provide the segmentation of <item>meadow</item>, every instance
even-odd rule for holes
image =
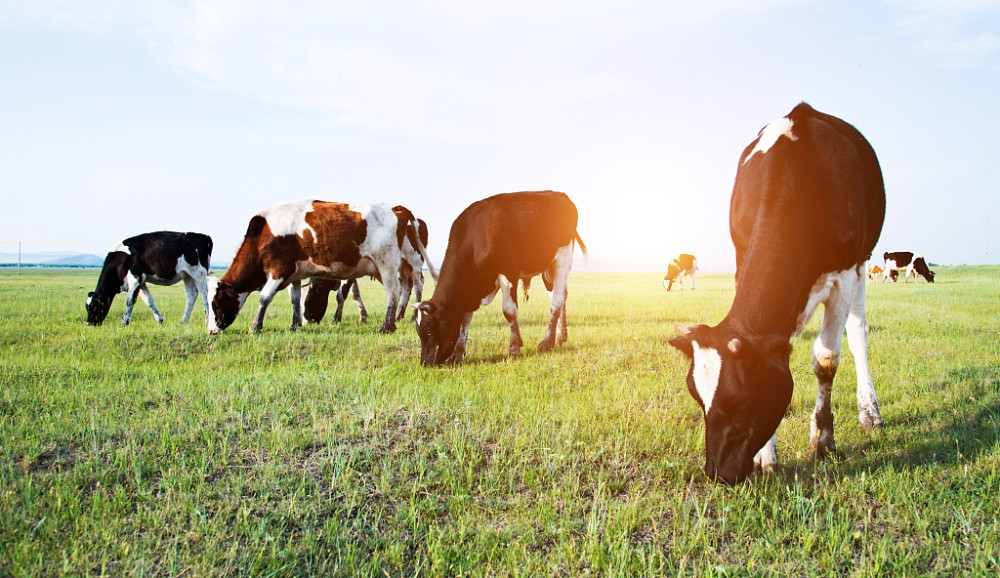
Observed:
[[[497,302],[475,313],[464,365],[424,369],[412,322],[390,335],[377,334],[385,301],[379,284],[361,282],[372,321],[362,325],[351,302],[343,323],[312,325],[291,333],[288,297],[274,299],[261,334],[245,333],[258,298],[254,294],[234,326],[211,338],[202,322],[179,323],[185,300],[180,286],[151,289],[167,321],[160,327],[140,302],[129,327],[119,326],[125,300],[118,296],[103,327],[86,327],[83,303],[99,271],[0,271],[0,576],[121,576],[599,576],[985,576],[1000,573],[1000,266],[937,268],[937,284],[868,285],[869,357],[886,429],[870,436],[857,425],[853,360],[846,345],[833,396],[838,456],[817,464],[808,455],[809,418],[816,396],[809,356],[820,314],[793,344],[794,397],[778,434],[779,470],[730,489],[703,476],[704,420],[683,384],[688,362],[668,344],[676,324],[716,323],[726,314],[733,295],[732,274],[701,274],[697,290],[664,294],[657,275],[573,272],[568,290],[569,343],[549,354],[536,353],[548,317],[548,299],[540,282],[520,309],[524,356],[506,358],[508,331]]]

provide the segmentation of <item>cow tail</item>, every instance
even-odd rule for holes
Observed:
[[[587,248],[583,241],[578,232],[574,231],[574,238],[576,242],[579,246],[583,255],[584,259],[584,266],[586,266],[588,262],[588,253]]]
[[[439,282],[439,274],[430,259],[416,229],[418,225],[416,219],[411,220],[412,228],[408,225],[407,230],[407,234],[412,245],[417,249],[427,266],[430,273],[436,284]]]

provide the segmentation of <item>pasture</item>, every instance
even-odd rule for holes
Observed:
[[[103,327],[85,326],[83,303],[99,271],[0,271],[0,575],[265,576],[356,575],[387,576],[882,575],[997,575],[1000,564],[1000,267],[938,268],[937,284],[868,285],[871,367],[886,428],[870,437],[857,426],[853,361],[846,347],[833,392],[838,457],[815,465],[807,454],[809,419],[816,396],[810,354],[820,315],[794,343],[795,395],[778,435],[779,471],[732,488],[709,482],[702,473],[703,427],[700,411],[683,386],[688,362],[668,344],[675,324],[718,323],[733,297],[732,274],[699,274],[697,291],[663,293],[662,275],[573,273],[568,287],[569,344],[546,355],[534,351],[548,318],[548,299],[539,281],[521,304],[522,358],[506,359],[508,329],[496,301],[473,318],[465,365],[433,369],[419,366],[419,340],[410,322],[384,337],[375,321],[360,325],[354,303],[347,303],[344,323],[307,326],[292,334],[287,292],[274,300],[261,335],[245,334],[257,302],[256,293],[231,329],[209,338],[197,304],[190,324],[179,325],[185,295],[181,287],[151,288],[166,323],[158,327],[144,304],[137,303],[130,327],[119,326],[125,299],[119,294]],[[361,287],[374,321],[384,312],[382,288],[367,279]]]

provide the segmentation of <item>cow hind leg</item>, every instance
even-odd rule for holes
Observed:
[[[400,286],[398,276],[394,274],[395,272],[388,268],[381,276],[386,296],[387,301],[385,318],[382,326],[378,333],[387,334],[395,332],[397,328],[396,323],[396,314],[399,300]]]
[[[854,359],[857,382],[857,400],[860,425],[867,431],[874,431],[881,430],[883,426],[883,420],[879,410],[878,401],[870,373],[867,356],[867,326],[865,310],[865,297],[866,287],[864,283],[859,283],[846,323],[848,345]]]
[[[294,281],[289,285],[288,290],[292,306],[292,322],[290,329],[294,331],[299,328],[302,324],[301,296],[302,290],[300,281]]]
[[[572,262],[572,244],[557,249],[555,258],[549,269],[549,276],[552,280],[552,288],[550,292],[550,321],[548,329],[543,339],[538,346],[538,351],[547,351],[552,349],[556,341],[556,335],[567,297],[568,276]]]
[[[523,342],[520,334],[517,317],[518,310],[517,301],[517,277],[510,281],[505,275],[498,275],[498,281],[502,294],[502,309],[504,316],[510,327],[510,338],[508,356],[519,356]]]

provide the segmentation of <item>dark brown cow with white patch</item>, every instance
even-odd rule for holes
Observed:
[[[823,324],[813,348],[812,365],[819,384],[812,420],[810,449],[818,459],[835,451],[831,389],[838,368],[845,325],[856,371],[858,420],[866,430],[880,429],[883,422],[868,367],[863,268],[880,235],[885,215],[885,194],[881,170],[874,149],[852,125],[801,103],[786,116],[766,126],[741,154],[731,202],[730,231],[736,250],[736,295],[728,315],[716,326],[677,327],[680,335],[669,342],[692,360],[686,386],[705,414],[705,474],[731,484],[746,479],[756,467],[766,470],[776,465],[775,433],[792,398],[793,382],[789,364],[791,336],[800,334],[818,304],[824,303]]]
[[[388,204],[380,203],[359,205],[311,200],[303,200],[276,205],[262,211],[251,219],[244,239],[230,267],[221,280],[211,278],[209,284],[210,307],[208,333],[218,333],[233,323],[250,292],[260,291],[259,308],[250,326],[251,334],[261,329],[267,307],[279,291],[288,286],[293,307],[292,330],[301,325],[300,295],[302,279],[316,277],[345,280],[371,275],[383,282],[388,306],[381,333],[395,332],[395,312],[399,297],[400,249],[408,224],[414,220],[411,214],[398,215]]]
[[[435,292],[430,300],[417,305],[417,328],[421,341],[421,363],[425,365],[460,362],[464,355],[467,336],[474,311],[492,300],[499,290],[503,297],[502,309],[511,331],[508,355],[519,355],[522,342],[517,320],[517,282],[541,274],[551,297],[549,328],[537,349],[543,352],[567,341],[566,316],[567,283],[572,261],[573,246],[576,241],[586,255],[586,249],[576,230],[578,215],[576,207],[565,193],[549,191],[500,194],[475,202],[463,211],[453,224]]]

